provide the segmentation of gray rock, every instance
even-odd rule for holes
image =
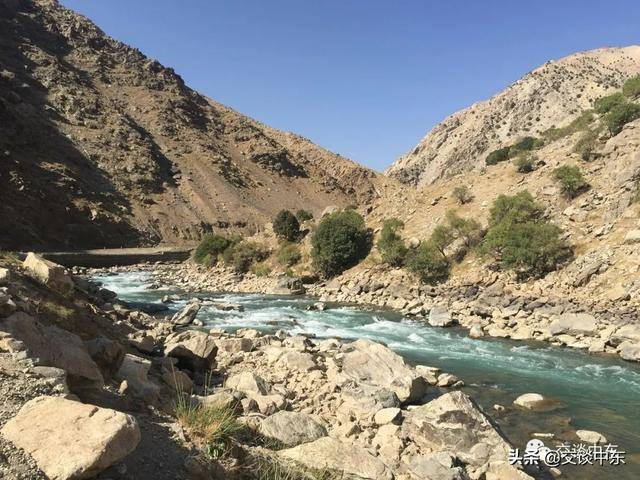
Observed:
[[[181,310],[174,315],[171,319],[171,323],[178,326],[183,326],[190,325],[195,319],[201,307],[201,302],[197,299],[193,299]]]
[[[565,313],[553,320],[549,327],[549,330],[552,335],[566,334],[573,335],[581,334],[594,336],[598,332],[597,319],[591,315],[586,313]]]
[[[446,327],[450,326],[454,324],[451,314],[445,307],[439,306],[435,306],[430,309],[428,320],[429,325],[436,327]]]
[[[311,442],[327,435],[326,429],[307,414],[299,412],[280,411],[262,420],[260,427],[260,433],[267,437],[275,439],[287,446],[296,446],[303,443]]]

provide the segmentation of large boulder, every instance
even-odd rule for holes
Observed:
[[[295,446],[304,443],[311,442],[327,435],[326,429],[307,414],[299,412],[284,411],[280,411],[262,420],[260,427],[260,433],[267,437],[275,439],[287,446]]]
[[[409,458],[406,463],[406,470],[412,480],[464,480],[468,478],[461,467],[454,466],[454,459],[450,453],[446,452],[435,453],[422,455],[416,455]]]
[[[174,315],[171,320],[171,323],[178,326],[186,326],[192,324],[201,308],[201,301],[198,299],[192,299],[185,307]]]
[[[428,321],[429,325],[436,327],[447,327],[452,325],[455,323],[450,312],[444,307],[435,305],[437,306],[432,307],[429,313]]]
[[[89,354],[96,364],[99,366],[103,373],[109,377],[113,377],[119,369],[122,363],[125,354],[124,349],[120,343],[104,337],[98,337],[85,343]]]
[[[293,278],[284,276],[278,279],[275,286],[268,292],[272,294],[285,295],[300,295],[305,294],[306,290],[302,282],[299,278]]]
[[[231,389],[239,391],[247,395],[267,395],[269,392],[269,387],[265,380],[253,373],[248,371],[237,373],[228,377],[225,383],[225,387]]]
[[[29,357],[38,365],[56,367],[66,371],[70,385],[81,387],[89,386],[94,387],[101,387],[104,381],[100,370],[90,356],[84,343],[77,335],[54,326],[47,326],[43,325],[30,316],[22,312],[17,312],[0,323],[0,348],[19,356]]]
[[[295,461],[313,469],[321,470],[325,469],[339,471],[362,479],[373,480],[391,480],[393,475],[384,463],[366,450],[352,443],[345,443],[330,437],[323,437],[317,440],[288,449],[280,451],[279,454],[285,458]]]
[[[458,457],[464,462],[476,466],[480,466],[491,460],[503,460],[508,457],[510,445],[489,418],[484,414],[470,397],[458,390],[441,396],[415,409],[408,412],[402,425],[402,435],[406,440],[416,443],[421,449],[434,452],[445,451],[455,452]]]
[[[640,325],[636,324],[630,324],[622,326],[618,329],[611,335],[610,342],[612,345],[616,346],[626,341],[631,341],[629,342],[640,344]]]
[[[516,398],[513,403],[517,406],[529,410],[534,410],[543,409],[549,402],[541,395],[537,393],[525,393]]]
[[[586,313],[565,313],[555,318],[551,323],[549,327],[549,331],[553,335],[565,334],[574,335],[580,334],[592,336],[597,334],[598,331],[597,320],[594,316]]]
[[[132,416],[113,410],[94,406],[58,397],[45,397],[36,398],[26,403],[15,417],[5,424],[0,432],[2,436],[29,454],[36,462],[39,468],[52,480],[83,479],[92,477],[108,467],[116,463],[135,450],[140,440],[140,431],[136,421]]]
[[[200,331],[191,330],[172,334],[165,339],[165,355],[171,357],[177,358],[179,367],[195,371],[207,371],[215,367],[215,359],[217,352],[216,339],[207,333]]]
[[[143,358],[130,354],[126,354],[116,376],[121,381],[126,381],[128,387],[134,395],[142,399],[148,403],[154,403],[158,398],[160,391],[160,387],[148,378],[148,374],[151,366],[151,362]]]
[[[32,275],[48,287],[64,295],[70,294],[75,286],[72,278],[64,267],[48,260],[30,251],[23,262],[23,267],[29,271]]]
[[[363,384],[375,387],[387,388],[395,392],[401,402],[419,401],[425,394],[427,385],[424,379],[420,376],[409,366],[405,362],[403,358],[385,346],[367,339],[361,339],[343,346],[342,368],[341,375],[359,384]]]

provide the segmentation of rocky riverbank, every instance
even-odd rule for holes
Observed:
[[[455,377],[424,365],[411,366],[387,347],[365,339],[344,344],[336,339],[320,341],[279,332],[267,335],[248,328],[232,334],[219,330],[205,331],[181,328],[177,323],[154,317],[120,303],[113,294],[38,257],[31,255],[23,265],[9,260],[0,272],[0,371],[6,400],[0,410],[0,450],[3,478],[93,478],[114,479],[345,478],[414,480],[432,478],[493,480],[549,477],[549,472],[534,470],[527,473],[507,463],[510,443],[489,416],[466,394],[454,388],[462,384]],[[231,412],[233,424],[241,426],[242,434],[224,439],[224,450],[211,441],[211,422],[207,423],[206,435],[192,423],[195,415]],[[274,471],[289,472],[285,478]]]
[[[403,271],[374,266],[351,271],[328,282],[323,282],[312,276],[298,278],[246,275],[240,276],[223,267],[205,268],[187,262],[182,264],[148,266],[158,285],[173,285],[185,291],[228,291],[271,294],[304,293],[315,296],[322,302],[344,302],[392,309],[411,317],[422,318],[432,326],[441,327],[460,325],[468,329],[471,337],[491,337],[543,341],[557,345],[586,350],[592,353],[616,354],[628,361],[640,361],[640,327],[636,309],[630,306],[619,307],[615,303],[542,294],[534,288],[512,282],[496,274],[457,283],[450,282],[444,287],[420,285]]]

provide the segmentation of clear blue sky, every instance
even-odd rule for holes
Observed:
[[[492,95],[540,64],[583,49],[640,43],[640,0],[548,0],[527,2],[514,0],[411,0],[62,0],[63,4],[89,17],[109,34],[174,68],[191,87],[268,125],[298,133],[329,149],[382,171],[398,156],[411,149],[430,128],[452,112]]]

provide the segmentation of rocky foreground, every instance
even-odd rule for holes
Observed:
[[[0,453],[2,478],[17,479],[133,478],[138,479],[298,478],[425,479],[522,479],[547,477],[550,472],[532,471],[527,473],[507,463],[510,443],[495,424],[464,392],[437,388],[462,384],[454,377],[427,366],[411,366],[385,346],[364,339],[345,344],[333,339],[316,342],[302,336],[289,337],[286,333],[264,334],[250,328],[233,333],[181,328],[192,315],[189,305],[171,320],[157,319],[120,303],[111,292],[69,275],[63,268],[30,254],[22,265],[11,259],[0,272],[0,387],[5,400],[0,409]],[[184,418],[179,406],[187,404],[187,412],[232,411],[245,434],[234,438],[223,452],[218,452]],[[275,465],[266,473],[256,465]],[[284,477],[281,468],[296,475]]]

